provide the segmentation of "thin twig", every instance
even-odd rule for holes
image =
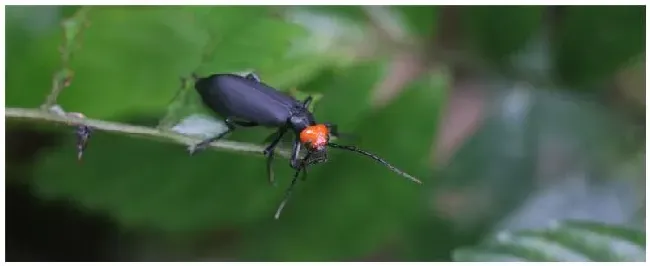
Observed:
[[[119,133],[124,135],[135,136],[148,137],[189,146],[195,144],[201,140],[197,138],[171,132],[162,131],[151,127],[138,126],[121,123],[91,119],[65,116],[45,111],[41,109],[13,108],[9,107],[5,108],[5,119],[25,120],[49,122],[65,124],[71,126],[84,125],[92,128],[96,130]],[[209,144],[212,148],[229,151],[251,154],[263,155],[264,146],[247,143],[222,140]],[[275,153],[284,157],[289,158],[289,152],[277,149]]]

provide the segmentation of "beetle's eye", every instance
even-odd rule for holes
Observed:
[[[323,144],[317,145],[311,144],[311,147],[313,150],[320,151],[324,149],[327,146]]]

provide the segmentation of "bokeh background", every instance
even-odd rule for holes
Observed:
[[[71,39],[69,67],[75,74],[57,100],[62,108],[93,118],[170,129],[189,115],[204,114],[192,90],[181,90],[181,77],[214,73],[255,71],[265,83],[297,95],[319,95],[314,111],[320,121],[337,122],[342,130],[360,138],[342,141],[375,152],[425,182],[418,187],[368,159],[346,152],[332,151],[329,163],[311,168],[307,181],[299,183],[280,220],[272,218],[292,174],[286,159],[277,158],[274,167],[278,187],[268,185],[263,157],[213,149],[191,157],[182,145],[95,131],[81,164],[77,162],[73,127],[8,119],[6,137],[6,260],[53,261],[450,261],[456,248],[474,245],[500,231],[542,227],[564,219],[579,219],[645,229],[645,7],[625,6],[421,7],[293,7],[281,6],[253,7],[32,7],[6,6],[6,107],[39,108],[51,90],[53,74],[62,69],[59,50],[64,41],[63,26],[81,31]],[[246,129],[229,136],[230,140],[261,144],[271,129]],[[202,134],[202,122],[189,128]]]

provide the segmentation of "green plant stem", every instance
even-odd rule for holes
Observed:
[[[5,119],[24,120],[58,123],[72,126],[83,125],[88,126],[95,130],[111,132],[131,136],[136,136],[147,137],[165,141],[172,142],[189,146],[198,143],[201,139],[171,132],[164,131],[149,127],[131,125],[122,123],[83,118],[72,117],[57,114],[40,109],[18,108],[7,107],[5,110]],[[215,149],[263,156],[263,151],[265,147],[259,145],[247,143],[222,140],[220,141],[211,143],[210,147]],[[284,157],[289,158],[289,152],[278,149],[275,153]]]

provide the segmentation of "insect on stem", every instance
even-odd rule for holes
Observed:
[[[265,149],[264,154],[267,158],[267,168],[270,182],[274,180],[270,166],[273,159],[273,152],[285,131],[292,132],[295,136],[290,158],[290,165],[297,170],[281,204],[276,212],[275,218],[278,219],[292,192],[301,171],[305,172],[308,166],[327,162],[327,146],[356,152],[374,159],[393,171],[416,183],[421,184],[420,180],[398,169],[376,155],[351,146],[346,146],[330,143],[330,136],[340,136],[337,125],[330,123],[318,123],[310,109],[314,99],[311,95],[300,101],[293,97],[266,84],[254,73],[243,75],[225,73],[212,75],[205,77],[195,77],[194,87],[200,96],[204,106],[209,108],[216,115],[225,120],[229,128],[228,134],[241,128],[259,127],[276,128],[276,135]],[[226,135],[221,134],[216,137],[203,140],[205,144],[218,141]],[[302,148],[308,148],[308,153],[303,159],[299,159]]]

